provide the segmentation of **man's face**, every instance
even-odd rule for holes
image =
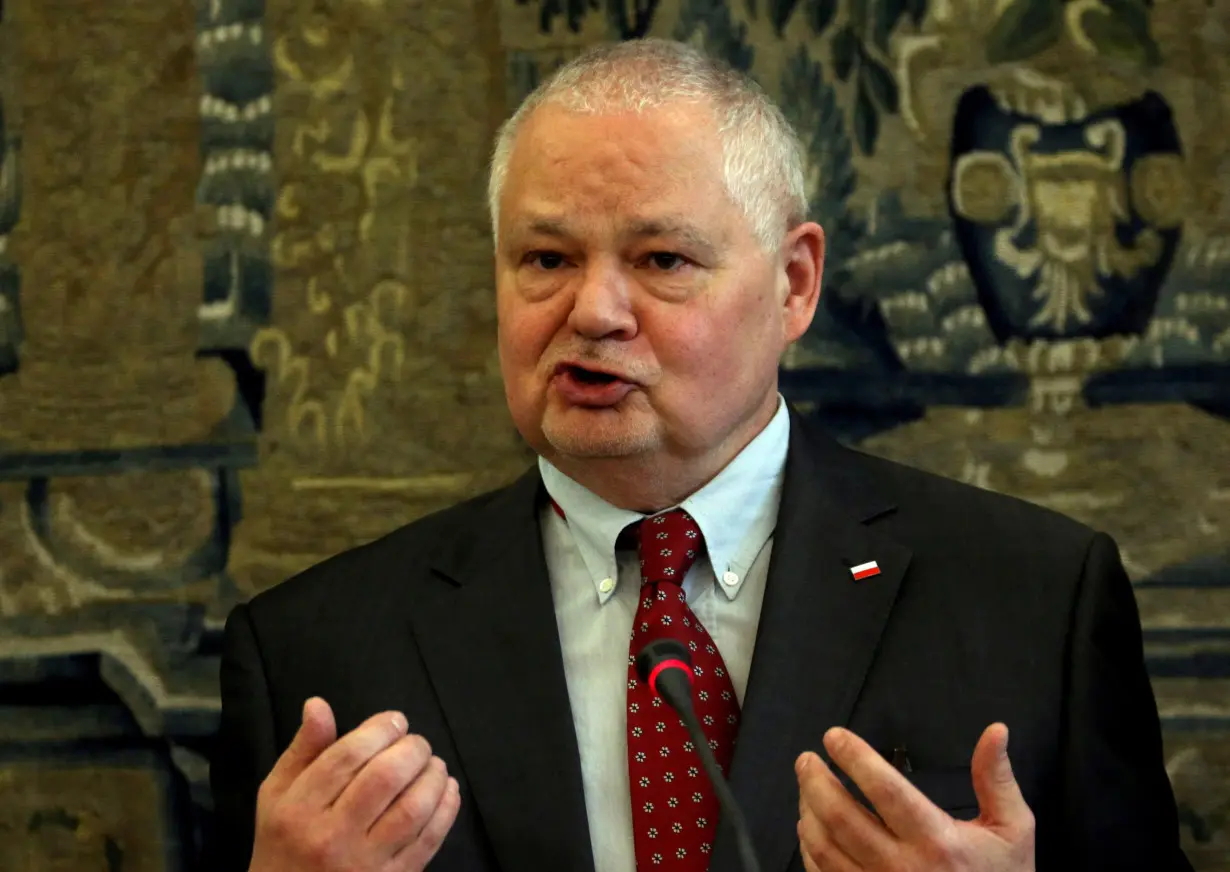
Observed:
[[[496,259],[500,357],[510,411],[519,430],[536,451],[556,463],[596,458],[689,459],[724,453],[726,462],[766,423],[776,405],[777,363],[785,347],[805,330],[814,312],[823,244],[820,229],[813,224],[809,243],[787,235],[781,256],[764,251],[723,185],[722,151],[711,113],[703,106],[676,105],[636,114],[580,115],[551,105],[538,109],[520,130],[502,193]],[[799,252],[814,265],[799,267]]]

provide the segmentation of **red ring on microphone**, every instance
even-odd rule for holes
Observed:
[[[669,668],[679,668],[683,670],[687,676],[690,685],[693,683],[693,674],[689,665],[684,661],[677,659],[670,659],[659,663],[651,672],[648,678],[648,682],[652,691],[657,695],[656,680],[660,672]]]

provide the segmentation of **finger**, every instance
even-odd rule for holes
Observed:
[[[403,782],[401,787],[390,796],[381,813],[373,822],[369,832],[369,839],[373,844],[387,849],[387,855],[393,855],[415,839],[427,824],[444,794],[449,778],[444,762],[437,757],[429,757],[409,779]]]
[[[460,807],[460,793],[457,781],[449,777],[444,794],[428,822],[419,833],[417,838],[405,847],[394,857],[395,869],[399,872],[419,872],[426,867],[439,850],[455,821]]]
[[[345,787],[333,805],[333,811],[354,826],[357,832],[367,832],[404,790],[415,781],[432,760],[431,747],[423,737],[418,735],[407,735],[373,756],[359,770]]]
[[[374,756],[394,743],[406,734],[407,724],[405,717],[399,713],[385,712],[374,716],[336,741],[313,761],[295,782],[290,791],[296,800],[311,808],[323,809],[331,806],[360,769]]]
[[[796,764],[800,787],[801,808],[800,819],[814,816],[830,840],[860,866],[881,868],[894,865],[898,851],[897,839],[885,826],[848,792],[825,763],[815,754],[809,752],[800,756]]]
[[[336,723],[330,706],[322,699],[314,697],[307,700],[304,705],[301,724],[290,744],[278,759],[267,777],[262,789],[277,797],[283,794],[307,767],[336,740]]]
[[[974,789],[980,806],[980,819],[990,825],[1018,826],[1027,823],[1032,816],[1014,776],[1008,753],[1008,730],[1005,724],[998,723],[990,726],[984,731],[973,753],[971,768]]]
[[[805,869],[809,872],[861,872],[865,867],[844,852],[840,846],[833,840],[832,835],[813,813],[807,812],[798,822],[797,829],[800,845],[800,852],[804,860]]]
[[[904,841],[935,837],[953,824],[951,819],[928,799],[880,755],[855,734],[842,728],[834,728],[825,733],[824,744],[832,759],[855,783],[873,805],[889,831]]]

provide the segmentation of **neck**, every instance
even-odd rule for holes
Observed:
[[[777,397],[775,392],[771,403],[758,411],[755,417],[729,435],[720,445],[711,447],[701,455],[679,455],[657,452],[622,457],[584,458],[556,454],[546,458],[563,473],[610,504],[622,509],[651,514],[679,504],[703,487],[723,470],[771,421],[777,409]]]

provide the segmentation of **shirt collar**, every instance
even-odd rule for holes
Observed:
[[[790,422],[787,406],[779,394],[777,411],[770,422],[716,477],[677,506],[689,512],[702,531],[713,574],[711,578],[730,600],[737,596],[748,570],[775,529],[788,447]],[[615,548],[617,538],[626,527],[648,516],[640,513],[617,508],[565,475],[540,456],[539,470],[548,493],[561,510],[601,602],[612,597],[619,576]]]

